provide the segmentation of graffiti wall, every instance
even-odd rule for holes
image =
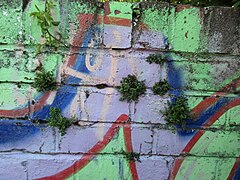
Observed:
[[[240,117],[240,69],[240,41],[239,22],[240,9],[213,7],[200,8],[180,5],[175,6],[164,3],[151,3],[101,2],[78,0],[55,0],[51,9],[52,18],[61,23],[50,30],[55,36],[61,35],[64,45],[60,43],[57,48],[47,47],[43,48],[40,53],[36,53],[37,45],[45,42],[38,21],[30,14],[38,10],[44,11],[46,3],[42,0],[12,1],[2,0],[0,4],[1,13],[0,42],[0,180],[23,179],[141,179],[236,179],[240,179],[240,135],[239,131]],[[192,119],[187,121],[184,130],[176,125],[169,125],[161,113],[167,106],[167,101],[171,102],[182,93],[187,97]],[[120,101],[121,95],[117,89],[122,79],[130,74],[134,75],[146,84],[148,91],[135,102]],[[57,90],[39,92],[32,86],[40,66],[53,73],[57,83]],[[51,108],[58,108],[63,116],[67,118],[74,117],[75,121],[67,130],[66,135],[61,135],[57,128],[50,127],[47,122]],[[165,96],[153,95],[152,86],[161,79],[167,79],[172,87]],[[167,61],[164,65],[150,64],[146,60],[149,55],[158,53],[167,56]]]

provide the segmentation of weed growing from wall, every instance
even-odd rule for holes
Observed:
[[[39,72],[36,73],[36,76],[34,80],[33,87],[39,92],[47,91],[51,91],[56,90],[57,86],[56,86],[57,84],[54,76],[52,72],[50,71],[47,72],[44,68],[41,67],[39,71]]]
[[[145,60],[151,64],[153,63],[158,64],[162,66],[164,63],[168,61],[168,57],[166,55],[158,54],[150,54],[147,58],[147,60]]]
[[[40,25],[42,35],[40,36],[45,39],[45,43],[44,44],[40,44],[40,42],[37,46],[37,54],[40,53],[43,46],[48,46],[55,47],[55,48],[59,47],[59,44],[65,45],[61,39],[61,34],[58,32],[57,31],[59,38],[55,36],[51,33],[51,29],[55,28],[54,27],[54,26],[58,26],[60,23],[59,21],[55,21],[52,16],[51,14],[51,10],[54,6],[53,2],[49,0],[46,0],[45,3],[45,8],[42,12],[38,6],[35,6],[37,10],[37,11],[31,13],[30,16],[31,16],[37,19],[38,23],[39,27]]]
[[[185,128],[187,119],[191,119],[190,115],[190,111],[188,105],[187,98],[183,96],[179,96],[181,97],[177,97],[173,103],[170,103],[168,100],[168,105],[165,109],[165,111],[160,111],[165,119],[168,123],[173,124],[181,125],[182,128]]]
[[[240,0],[233,0],[234,4],[233,6],[236,7],[240,7]]]
[[[146,87],[143,81],[138,81],[136,76],[134,75],[128,75],[128,76],[122,79],[120,83],[122,84],[118,87],[117,88],[120,93],[121,93],[122,97],[121,96],[120,101],[128,100],[127,101],[127,102],[136,101],[138,101],[139,96],[144,94],[146,91]]]
[[[141,162],[140,159],[140,153],[132,152],[130,152],[128,153],[123,150],[122,149],[120,153],[124,155],[125,157],[129,162],[134,161],[135,162],[136,161]]]
[[[73,124],[74,120],[74,118],[69,119],[65,117],[64,118],[61,114],[61,112],[59,108],[50,108],[50,117],[46,119],[49,125],[49,126],[53,127],[57,127],[62,136],[66,134],[66,132],[67,128],[71,126]]]
[[[155,95],[159,95],[162,96],[166,94],[171,88],[170,85],[167,80],[160,80],[159,82],[155,83],[153,87],[152,86],[152,90]]]

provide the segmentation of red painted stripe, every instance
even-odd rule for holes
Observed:
[[[14,110],[0,110],[0,116],[5,117],[10,117],[12,118],[17,117],[21,117],[27,115],[29,113],[29,109],[28,107],[26,108]],[[34,111],[36,111],[40,109],[46,102],[46,101],[50,95],[50,91],[46,92],[39,100],[39,102],[34,105],[29,106],[32,108],[34,108]]]
[[[191,137],[191,139],[186,146],[182,151],[182,153],[189,153],[192,148],[197,142],[204,133],[206,131],[202,130],[199,130],[193,137],[192,139]]]
[[[131,127],[130,124],[126,124],[124,127],[124,138],[125,142],[126,152],[129,153],[133,152],[132,141]],[[138,175],[136,165],[134,161],[129,161],[129,165],[133,180],[138,180]]]
[[[209,107],[215,103],[218,99],[218,97],[225,95],[235,88],[235,89],[239,87],[240,87],[240,80],[239,78],[234,80],[228,84],[224,86],[219,90],[220,92],[215,93],[210,97],[207,98],[201,102],[195,107],[192,109],[191,114],[193,115],[194,119],[197,119],[203,112],[204,111]],[[221,92],[222,91],[224,92]]]
[[[233,166],[231,171],[227,178],[227,180],[232,180],[236,172],[240,166],[240,157],[238,158],[237,158],[235,163],[234,166]]]
[[[76,49],[76,47],[80,47],[82,44],[84,37],[85,33],[89,27],[93,24],[94,20],[94,15],[92,14],[79,14],[78,17],[79,23],[80,25],[78,30],[73,40],[72,45],[73,47],[70,48],[70,54],[73,53],[75,54],[73,56],[72,54],[68,60],[67,65],[67,66],[72,67],[75,63],[78,56],[78,55],[74,53]]]
[[[113,25],[123,26],[130,27],[132,26],[132,21],[129,19],[118,18],[114,17],[106,16],[104,18],[104,24]]]
[[[128,115],[122,114],[116,121],[107,132],[104,136],[102,141],[97,142],[97,144],[92,147],[87,153],[83,155],[81,159],[77,161],[72,165],[66,169],[54,175],[41,178],[37,179],[38,180],[63,180],[67,178],[75,173],[79,171],[83,168],[94,158],[103,150],[116,134],[121,126],[122,127],[124,128],[124,137],[125,141],[126,149],[131,151],[132,153],[131,134],[131,129],[130,124],[122,124],[123,123],[127,123],[128,119]],[[133,161],[130,165],[131,172],[134,179],[134,180],[138,180],[137,172],[135,164]],[[121,124],[117,124],[120,123],[122,123]]]
[[[70,67],[72,67],[75,63],[78,56],[78,55],[74,53],[76,51],[76,47],[81,47],[84,37],[85,34],[88,28],[92,25],[93,25],[95,16],[92,14],[79,14],[78,17],[80,27],[77,32],[72,43],[72,47],[70,49],[70,54],[72,53],[75,55],[71,55],[69,59],[68,60],[67,66]],[[130,27],[132,23],[132,21],[128,19],[105,16],[98,15],[96,16],[98,24],[105,24],[122,26],[126,26]]]
[[[196,119],[209,107],[215,103],[218,99],[219,98],[213,97],[209,97],[199,103],[196,107],[191,110],[191,114],[193,115],[194,119]]]
[[[27,108],[23,108],[25,109],[10,110],[0,110],[0,116],[3,117],[10,117],[12,118],[17,117],[21,117],[27,115],[29,113],[29,109]]]
[[[170,172],[168,179],[168,180],[172,180],[175,179],[176,175],[177,174],[180,167],[184,159],[183,158],[179,158],[175,160],[171,171]]]

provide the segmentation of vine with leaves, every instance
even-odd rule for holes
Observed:
[[[39,43],[37,45],[37,54],[41,52],[41,49],[45,46],[55,47],[55,48],[59,47],[59,44],[66,46],[64,42],[62,41],[62,37],[60,33],[59,32],[55,32],[57,33],[57,36],[51,33],[51,29],[57,26],[59,26],[60,22],[53,19],[51,12],[52,8],[55,6],[53,2],[50,0],[45,0],[45,8],[44,10],[40,10],[40,9],[36,4],[35,7],[37,11],[31,13],[30,16],[36,18],[41,29],[41,37],[44,38],[45,42],[43,44]]]

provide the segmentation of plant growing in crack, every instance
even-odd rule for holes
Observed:
[[[178,96],[173,103],[170,103],[168,100],[168,105],[165,109],[165,111],[160,111],[165,119],[169,124],[173,124],[180,125],[184,130],[186,126],[186,121],[190,119],[192,119],[188,105],[187,98],[183,96]]]
[[[120,83],[122,84],[118,87],[117,88],[120,93],[121,93],[122,97],[121,96],[120,101],[128,100],[127,101],[127,102],[136,101],[138,101],[139,96],[144,94],[146,91],[146,87],[144,83],[144,81],[139,81],[135,75],[128,75],[128,76],[122,79]]]
[[[33,87],[39,92],[48,91],[52,91],[57,89],[57,83],[53,74],[51,71],[47,71],[42,67],[40,67],[38,73],[37,71],[36,76],[34,80]]]
[[[128,152],[128,153],[122,149],[120,152],[120,154],[123,154],[124,156],[129,162],[134,161],[135,162],[136,161],[141,162],[140,159],[140,153],[132,152]]]
[[[164,80],[160,80],[159,82],[155,83],[153,87],[152,86],[152,90],[155,95],[159,95],[162,96],[166,94],[171,88],[171,87],[167,80],[166,79]]]
[[[57,26],[59,26],[60,22],[54,20],[51,14],[51,9],[55,6],[53,2],[50,0],[45,0],[45,8],[44,10],[40,10],[40,9],[36,4],[35,7],[38,10],[36,11],[31,13],[30,16],[37,19],[39,25],[41,29],[41,36],[45,41],[43,44],[39,43],[37,44],[37,48],[36,53],[39,54],[44,46],[48,46],[57,48],[58,46],[59,48],[59,44],[66,46],[64,42],[62,41],[62,37],[60,33],[58,32],[56,32],[57,36],[56,37],[53,33],[52,35],[51,29]]]
[[[164,63],[168,61],[168,59],[167,55],[157,54],[150,54],[147,58],[147,60],[145,60],[151,64],[153,63],[158,64],[162,66]]]
[[[67,127],[68,128],[72,125],[75,120],[75,118],[73,117],[70,119],[67,118],[62,116],[61,113],[60,109],[58,108],[50,108],[50,117],[46,119],[48,123],[48,125],[52,127],[56,127],[58,128],[60,133],[61,133],[61,137],[62,136],[66,134]]]

